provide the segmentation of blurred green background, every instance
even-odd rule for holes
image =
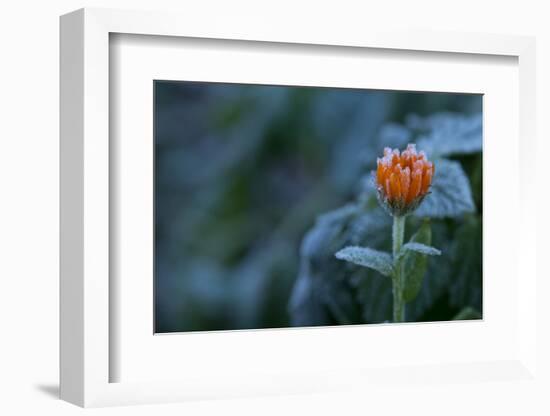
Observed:
[[[319,215],[370,195],[366,180],[384,146],[399,146],[421,134],[430,134],[442,121],[433,114],[448,117],[447,130],[457,120],[481,120],[482,100],[480,95],[229,84],[189,82],[155,81],[155,332],[172,332],[382,322],[391,316],[382,276],[366,275],[358,278],[343,265],[330,263],[341,269],[332,278],[329,266],[319,265],[327,276],[303,278],[304,268],[310,269],[300,248],[305,235],[314,226]],[[481,313],[481,135],[479,131],[479,145],[449,157],[461,164],[471,184],[476,210],[472,212],[434,220],[434,245],[446,249],[445,242],[453,243],[457,234],[474,223],[473,233],[464,244],[474,238],[477,249],[470,253],[453,248],[453,258],[436,270],[443,270],[458,259],[471,264],[461,299],[452,301],[453,274],[448,271],[440,279],[430,298],[423,307],[411,305],[411,320],[450,320],[466,308]],[[367,201],[370,216],[377,216],[377,207]],[[382,238],[369,246],[387,246],[386,238]],[[369,278],[379,292],[378,296],[371,285],[363,285]],[[383,218],[373,228],[387,226]],[[389,227],[378,232],[385,236],[391,231]],[[450,135],[447,141],[463,139]],[[326,261],[334,261],[327,250]]]

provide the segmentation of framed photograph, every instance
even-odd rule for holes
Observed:
[[[382,398],[390,385],[398,389],[458,382],[484,389],[490,383],[536,383],[536,319],[535,223],[531,155],[535,140],[535,45],[533,38],[502,35],[369,30],[338,32],[314,26],[306,33],[298,27],[281,28],[246,21],[236,30],[234,24],[168,14],[85,8],[61,17],[61,398],[84,407],[262,395],[369,389]]]

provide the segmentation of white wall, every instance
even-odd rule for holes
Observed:
[[[0,312],[2,327],[0,347],[0,414],[73,414],[81,410],[56,399],[58,367],[58,41],[58,16],[83,6],[143,9],[177,10],[196,13],[244,14],[279,20],[284,27],[284,19],[302,19],[306,30],[309,19],[325,19],[328,25],[367,25],[387,21],[389,25],[429,27],[434,29],[536,35],[538,40],[538,129],[540,146],[535,155],[540,164],[546,163],[550,130],[545,120],[550,111],[550,13],[544,9],[545,1],[464,0],[451,2],[439,0],[366,1],[298,2],[268,1],[231,1],[215,3],[210,1],[116,0],[106,1],[30,0],[4,1],[0,13],[1,49],[0,76],[0,139],[3,146],[0,152],[0,254]],[[387,397],[371,397],[342,392],[328,395],[226,401],[98,410],[99,414],[220,414],[251,414],[312,413],[325,414],[364,413],[381,414],[372,407],[386,402],[385,409],[412,409],[411,414],[430,409],[438,414],[542,414],[549,411],[550,405],[540,406],[535,398],[543,393],[500,384],[483,397],[473,388],[457,397],[453,386],[433,386],[437,396],[428,399],[418,392],[412,391],[394,401],[389,391]],[[548,205],[549,174],[542,166],[538,175],[542,214]],[[550,308],[540,303],[540,319],[549,322]],[[542,333],[544,350],[549,351],[549,335]],[[544,282],[538,293],[550,293],[550,284]],[[548,221],[541,216],[541,226],[548,233]],[[541,227],[539,238],[541,249],[544,235]]]

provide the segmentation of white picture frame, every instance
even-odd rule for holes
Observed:
[[[222,19],[196,19],[183,15],[101,9],[83,9],[61,17],[61,377],[61,398],[81,406],[98,406],[176,401],[192,399],[307,392],[319,392],[392,383],[397,379],[405,383],[419,381],[428,385],[436,380],[478,383],[486,379],[537,383],[536,344],[536,274],[534,257],[535,249],[534,185],[527,174],[527,167],[534,163],[530,155],[535,145],[535,43],[533,38],[503,35],[387,31],[375,29],[351,29],[347,32],[330,32],[326,28],[313,26],[305,33],[301,27],[280,27],[259,22],[236,26]],[[519,131],[519,189],[516,194],[518,228],[516,275],[522,269],[522,277],[517,293],[517,327],[513,340],[518,344],[494,361],[483,358],[469,362],[453,363],[442,357],[438,364],[420,360],[415,367],[394,368],[382,365],[353,368],[335,365],[322,377],[315,371],[293,371],[289,368],[254,376],[243,369],[243,375],[238,375],[239,367],[219,372],[203,371],[216,379],[195,376],[175,381],[151,377],[157,381],[113,381],[111,369],[115,360],[120,359],[112,348],[112,311],[116,310],[109,278],[112,268],[109,250],[112,221],[110,214],[110,173],[113,169],[109,146],[110,129],[109,124],[110,75],[109,68],[110,34],[120,34],[278,43],[282,45],[328,45],[332,48],[363,48],[430,52],[446,54],[491,55],[517,58],[519,93],[518,117]],[[294,330],[294,337],[301,342],[322,341],[323,332]],[[396,326],[392,336],[399,340],[399,332],[411,331],[413,327]],[[272,331],[265,342],[272,342],[277,333]],[[174,342],[167,336],[163,343]]]

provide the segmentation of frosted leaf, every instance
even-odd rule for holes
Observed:
[[[433,158],[443,156],[458,154],[470,154],[482,151],[482,115],[478,114],[471,116],[467,116],[450,113],[439,113],[423,119],[413,116],[409,117],[407,124],[411,128],[420,132],[420,135],[417,140],[418,148],[423,150]]]
[[[354,221],[350,222],[347,228],[347,245],[364,245],[368,244],[371,247],[379,247],[385,244],[387,237],[388,239],[387,233],[391,228],[391,217],[384,211],[380,207],[365,215],[357,216]]]
[[[447,217],[458,217],[466,213],[475,212],[476,209],[473,200],[469,181],[459,162],[441,159],[435,163],[435,172],[433,181],[430,191],[413,215],[420,217],[442,218]]]
[[[400,254],[404,257],[402,261],[406,277],[403,295],[404,300],[409,302],[417,296],[422,286],[427,267],[427,259],[426,255],[419,254],[414,248],[425,247],[429,248],[432,239],[431,226],[429,222],[425,221],[415,234],[411,237],[411,241],[404,245]]]
[[[301,249],[301,255],[307,258],[314,258],[321,257],[327,254],[326,249],[327,243],[336,239],[343,229],[349,220],[357,214],[358,208],[352,204],[348,204],[338,209],[318,216],[315,226],[306,234],[302,242]]]
[[[393,264],[391,255],[388,253],[376,250],[366,247],[349,246],[339,251],[335,255],[337,259],[349,261],[353,263],[359,265],[373,269],[384,275],[389,276],[393,274]]]
[[[389,145],[400,148],[410,141],[412,136],[412,132],[407,128],[400,124],[394,123],[385,123],[381,128],[378,135],[379,142],[385,144],[386,146]],[[392,149],[388,147],[384,148],[384,155],[389,154],[391,157]]]
[[[298,276],[294,286],[289,304],[289,312],[293,326],[300,326],[318,325],[323,322],[337,322],[341,324],[359,323],[361,310],[354,297],[354,293],[349,281],[345,265],[334,257],[335,251],[349,243],[348,229],[358,218],[362,218],[360,205],[349,204],[340,208],[318,216],[314,225],[306,234],[303,239],[300,252],[301,257]]]
[[[410,242],[405,244],[402,248],[403,252],[407,251],[411,251],[416,252],[422,254],[433,256],[436,255],[441,255],[441,251],[431,246],[416,242]]]

